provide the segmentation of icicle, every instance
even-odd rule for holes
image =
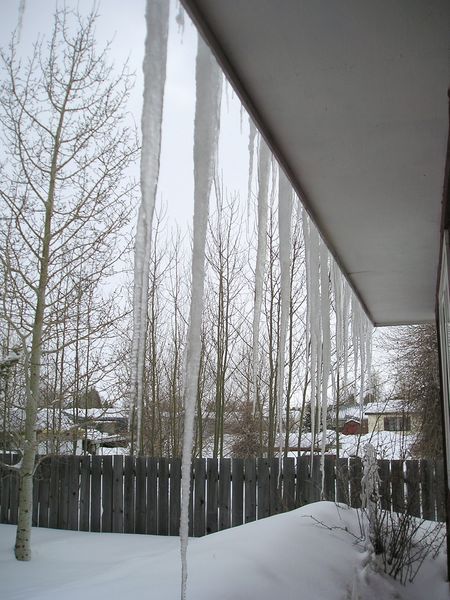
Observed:
[[[268,194],[271,154],[269,149],[262,137],[260,137],[258,159],[258,181],[259,185],[258,190],[258,234],[257,251],[255,271],[255,285],[253,327],[253,410],[254,412],[256,407],[259,337],[260,323],[262,303],[266,253],[268,212]]]
[[[19,44],[20,42],[21,34],[22,32],[23,18],[26,7],[26,0],[20,0],[18,12],[17,34],[17,40]]]
[[[182,34],[181,35],[182,40],[183,39],[185,28],[185,12],[180,0],[178,0],[177,3],[177,7],[176,22],[178,26],[178,33]]]
[[[309,240],[309,232],[308,217],[303,207],[301,207],[301,213],[302,231],[304,243],[305,259],[305,270],[306,292],[306,308],[305,331],[305,350],[306,362],[308,365],[308,358],[310,353],[309,349],[310,341],[310,263]]]
[[[195,408],[201,348],[201,325],[203,304],[205,269],[205,247],[210,193],[214,175],[219,132],[222,82],[222,75],[215,59],[203,40],[199,36],[196,64],[196,100],[194,134],[194,213],[191,298],[189,327],[187,337],[187,352],[184,394],[184,404],[185,408],[182,463],[182,498],[180,532],[180,544],[182,568],[181,599],[186,599],[187,569],[188,518],[191,458],[193,441]]]
[[[251,191],[253,175],[254,146],[257,131],[255,126],[251,118],[249,116],[249,140],[248,144],[249,156],[248,186],[247,207],[247,219],[249,222],[249,218],[251,206]]]
[[[320,240],[316,227],[310,222],[309,229],[309,259],[307,265],[309,272],[309,286],[308,295],[310,296],[309,301],[310,340],[311,346],[310,359],[311,379],[311,427],[312,437],[311,460],[311,472],[313,465],[313,455],[316,427],[316,408],[320,390],[321,360],[321,322],[320,299],[320,277],[319,246]]]
[[[131,386],[130,417],[136,410],[137,416],[137,444],[140,451],[142,434],[142,402],[143,392],[142,387],[145,350],[145,335],[147,324],[147,305],[149,268],[153,217],[159,173],[160,159],[163,104],[166,70],[169,5],[169,0],[148,0],[146,12],[147,32],[143,67],[144,77],[144,95],[141,125],[142,129],[142,145],[140,171],[141,201],[138,216],[135,249],[134,273],[133,329],[131,360]]]
[[[342,332],[343,358],[343,389],[346,395],[347,394],[348,376],[349,345],[349,318],[350,296],[350,288],[347,281],[344,278],[343,283],[343,295],[342,316],[343,334]]]
[[[330,303],[329,282],[328,251],[323,241],[321,240],[319,249],[320,271],[320,301],[322,332],[322,368],[321,391],[322,434],[321,454],[322,494],[323,496],[325,478],[324,461],[326,446],[327,422],[328,392],[328,386],[331,364],[331,346],[330,323]]]
[[[279,185],[278,194],[279,247],[280,272],[281,284],[281,304],[280,329],[278,355],[278,386],[277,397],[278,423],[280,446],[280,461],[282,453],[282,436],[283,432],[282,421],[284,377],[285,350],[290,307],[291,278],[290,274],[291,268],[291,232],[292,210],[292,187],[284,172],[278,168]]]

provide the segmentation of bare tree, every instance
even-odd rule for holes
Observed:
[[[392,329],[388,338],[390,347],[396,356],[395,365],[397,384],[396,394],[405,401],[405,410],[415,415],[415,420],[418,425],[417,437],[413,450],[418,457],[437,458],[442,458],[442,416],[441,412],[437,338],[434,324],[423,324]]]
[[[70,301],[80,284],[80,277],[61,294],[61,286],[66,277],[69,264],[71,272],[81,271],[81,281],[87,281],[94,273],[84,265],[92,265],[95,273],[109,274],[122,247],[116,238],[127,219],[131,206],[130,195],[133,185],[126,176],[126,170],[137,154],[136,136],[126,125],[125,105],[132,82],[126,66],[117,72],[107,59],[108,46],[101,52],[96,52],[95,39],[96,14],[92,13],[85,18],[66,9],[56,11],[52,34],[47,44],[42,40],[35,44],[31,59],[25,63],[18,59],[16,36],[12,38],[9,50],[1,53],[3,72],[0,94],[1,134],[6,161],[2,168],[0,194],[3,214],[7,214],[12,227],[7,236],[1,231],[3,277],[8,276],[10,283],[3,304],[7,309],[3,317],[10,322],[24,342],[26,397],[26,416],[23,455],[20,469],[19,512],[15,552],[17,560],[29,560],[31,556],[30,544],[32,493],[32,480],[36,450],[36,417],[39,404],[43,342],[50,334],[47,317],[52,314],[52,325],[68,317],[60,307],[65,296]],[[14,317],[18,304],[25,307],[18,322]]]

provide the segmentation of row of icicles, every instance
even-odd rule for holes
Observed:
[[[371,343],[371,326],[360,305],[320,237],[316,227],[303,211],[303,233],[305,245],[307,298],[307,348],[309,348],[310,392],[312,431],[322,430],[322,462],[325,449],[328,395],[330,388],[335,398],[336,379],[332,373],[331,356],[332,348],[331,339],[335,337],[336,366],[343,371],[342,386],[345,390],[350,369],[355,381],[359,378],[361,403],[370,371]],[[194,162],[194,201],[191,299],[184,379],[184,399],[185,413],[182,470],[182,502],[180,530],[182,565],[181,599],[186,598],[188,525],[188,503],[190,488],[190,472],[194,427],[194,418],[201,345],[200,341],[205,273],[205,245],[211,189],[217,165],[223,75],[214,57],[204,41],[199,36],[196,63],[196,99],[193,148]],[[142,387],[144,364],[149,268],[153,216],[158,185],[169,21],[169,0],[147,0],[146,18],[147,28],[144,63],[144,100],[142,118],[141,188],[142,196],[138,217],[135,251],[134,310],[131,373],[131,412],[136,414],[138,448],[142,438]],[[253,175],[253,158],[256,153],[257,169],[257,232],[258,238],[255,271],[253,331],[253,389],[256,390],[260,320],[264,277],[270,177],[271,169],[278,169],[278,213],[280,246],[281,300],[278,388],[277,393],[280,441],[282,437],[282,415],[285,349],[289,315],[292,205],[298,200],[287,177],[275,164],[269,148],[250,119],[249,152],[249,197]],[[182,9],[178,6],[177,23],[184,24]],[[353,348],[353,366],[349,365],[349,345]],[[315,412],[320,415],[321,425],[315,423]],[[334,319],[330,318],[334,302]]]

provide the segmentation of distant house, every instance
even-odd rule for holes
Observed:
[[[368,432],[368,426],[367,417],[361,409],[359,404],[354,403],[354,404],[345,405],[340,407],[336,420],[336,411],[332,409],[330,414],[331,418],[331,428],[335,429],[337,426],[343,435],[353,435],[364,434]]]
[[[367,419],[362,420],[354,418],[350,418],[345,422],[340,431],[343,435],[357,435],[367,433]]]
[[[365,408],[365,414],[368,420],[368,433],[384,431],[389,431],[409,433],[418,429],[418,418],[416,414],[405,408],[404,400],[396,399],[385,402],[381,402],[368,404]]]
[[[102,448],[126,448],[129,442],[128,427],[128,417],[127,412],[122,409],[102,407],[104,408],[91,408],[79,411],[75,419],[76,424],[83,435],[82,448],[91,454],[95,454]]]

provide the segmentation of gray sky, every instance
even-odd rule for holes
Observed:
[[[193,167],[192,154],[195,99],[195,72],[196,32],[186,15],[184,32],[180,33],[175,19],[177,10],[176,2],[172,0],[171,9],[162,148],[159,194],[168,206],[168,215],[171,222],[177,221],[183,228],[192,221],[193,203]],[[142,100],[142,65],[145,35],[145,0],[99,0],[98,4],[100,17],[97,24],[97,35],[100,46],[107,40],[113,40],[111,58],[119,64],[128,58],[131,69],[136,73],[136,82],[130,102],[129,109],[140,128]],[[247,141],[248,137],[248,125],[245,117],[241,133],[239,103],[229,89],[222,102],[222,127],[220,143],[220,168],[225,187],[231,192],[240,191],[242,201],[246,201],[248,163]],[[27,0],[22,24],[21,47],[24,56],[29,54],[38,34],[46,35],[51,31],[53,14],[56,6],[64,3],[53,0]],[[6,46],[12,30],[17,26],[20,0],[0,0],[0,46]],[[88,13],[93,4],[93,0],[65,0],[67,7],[78,7],[82,14]],[[140,171],[136,168],[136,178]]]

